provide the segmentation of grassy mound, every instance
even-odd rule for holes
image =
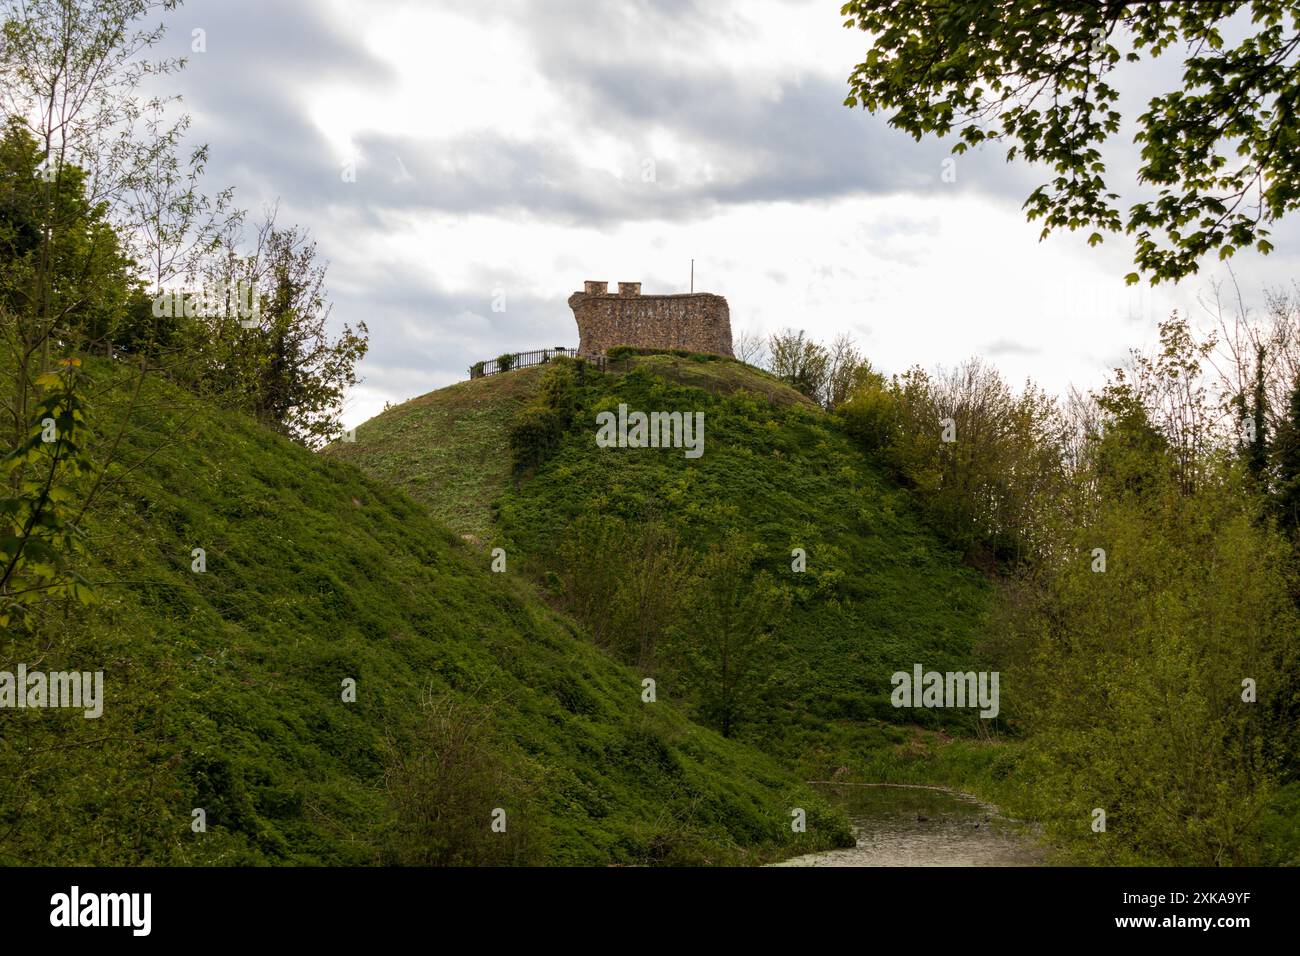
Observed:
[[[343,461],[311,453],[155,380],[145,387],[112,473],[85,524],[102,604],[50,621],[41,634],[6,633],[0,641],[0,669],[104,671],[104,716],[92,720],[67,710],[0,710],[0,860],[12,863],[111,864],[606,863],[755,861],[848,841],[846,823],[769,758],[689,722],[670,702],[642,703],[641,676],[611,661],[513,575],[490,573],[486,558],[432,518],[425,507]],[[452,432],[487,452],[496,403],[507,407],[528,377],[525,373],[473,383],[480,395],[460,394]],[[92,422],[101,442],[112,437],[130,392],[119,366],[99,366]],[[448,418],[415,402],[401,440],[419,445],[417,422],[446,427]],[[440,472],[435,455],[421,481],[473,469],[459,460]],[[808,809],[808,833],[790,833],[793,807]],[[195,548],[205,549],[206,571],[193,571]],[[505,833],[491,830],[496,810],[504,811]],[[200,809],[207,832],[195,832]]]
[[[368,474],[424,503],[439,521],[461,534],[487,544],[496,532],[492,506],[504,496],[510,486],[511,462],[506,435],[512,418],[534,393],[545,367],[533,367],[461,382],[394,406],[357,428],[357,442],[333,444],[325,453],[360,465]],[[635,355],[614,363],[617,368],[645,368],[666,379],[695,386],[714,394],[729,394],[743,389],[783,405],[812,405],[802,394],[765,372],[735,361],[699,360],[671,354]]]
[[[732,531],[742,531],[760,543],[763,569],[794,590],[794,608],[777,636],[781,652],[763,691],[761,714],[744,735],[817,773],[817,752],[825,746],[827,762],[842,758],[845,746],[825,744],[845,721],[855,724],[854,746],[908,748],[910,737],[898,725],[973,726],[971,712],[897,710],[890,705],[891,675],[921,662],[927,669],[969,668],[973,638],[987,609],[990,589],[923,525],[912,503],[828,416],[783,383],[740,362],[652,353],[613,363],[605,375],[586,371],[576,392],[576,411],[557,449],[538,468],[509,482],[505,436],[482,437],[482,446],[501,447],[495,529],[484,536],[545,580],[564,570],[559,550],[567,529],[584,516],[667,523],[689,548],[701,553]],[[474,507],[475,486],[423,482],[401,460],[439,442],[454,445],[458,412],[479,423],[489,415],[504,423],[537,387],[536,374],[508,373],[497,378],[463,383],[395,408],[359,429],[357,442],[339,450],[377,478],[395,482],[441,514]],[[623,404],[634,410],[703,412],[705,423],[705,453],[692,461],[677,449],[597,448],[595,416]],[[807,553],[806,572],[791,571],[796,547]]]

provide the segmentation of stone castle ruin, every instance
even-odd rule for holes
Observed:
[[[580,332],[579,353],[583,355],[603,354],[615,346],[625,345],[643,348],[675,349],[733,357],[729,310],[725,297],[709,293],[642,295],[640,282],[619,282],[617,293],[609,293],[607,282],[585,281],[583,291],[573,293],[568,300]]]

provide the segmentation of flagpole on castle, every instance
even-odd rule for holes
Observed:
[[[694,280],[694,260],[692,257],[691,261],[690,280],[690,290],[693,294]]]

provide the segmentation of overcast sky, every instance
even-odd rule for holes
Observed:
[[[837,2],[789,0],[190,0],[169,20],[168,52],[190,54],[190,66],[174,81],[194,119],[194,137],[211,145],[209,187],[235,186],[238,203],[253,210],[279,197],[282,222],[308,226],[327,260],[335,320],[368,323],[371,347],[343,418],[353,426],[384,407],[464,378],[470,363],[505,352],[578,343],[576,325],[564,300],[587,279],[642,282],[644,293],[686,291],[693,257],[697,289],[726,296],[735,332],[801,328],[827,340],[843,330],[855,336],[873,363],[889,372],[986,355],[1015,383],[1030,376],[1052,390],[1098,385],[1128,347],[1153,342],[1157,320],[1174,308],[1200,313],[1197,303],[1225,273],[1212,261],[1178,287],[1125,287],[1133,250],[1122,236],[1090,249],[1082,232],[1041,241],[1020,207],[1043,173],[1003,162],[1004,148],[957,157],[955,182],[943,181],[947,144],[913,141],[878,117],[843,107],[847,75],[867,51],[867,36],[843,28]],[[1296,227],[1277,229],[1274,255],[1239,254],[1232,262],[1242,291],[1256,304],[1266,287],[1290,284],[1296,262]],[[1158,65],[1120,77],[1128,116],[1177,72]],[[1107,156],[1116,188],[1137,161],[1130,131]],[[189,53],[198,28],[207,50]]]

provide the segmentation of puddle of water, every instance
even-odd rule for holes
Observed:
[[[1017,824],[999,815],[996,808],[962,792],[907,786],[861,786],[824,783],[817,788],[843,805],[849,814],[858,843],[855,847],[802,856],[775,865],[785,866],[1045,866],[1045,855]]]

